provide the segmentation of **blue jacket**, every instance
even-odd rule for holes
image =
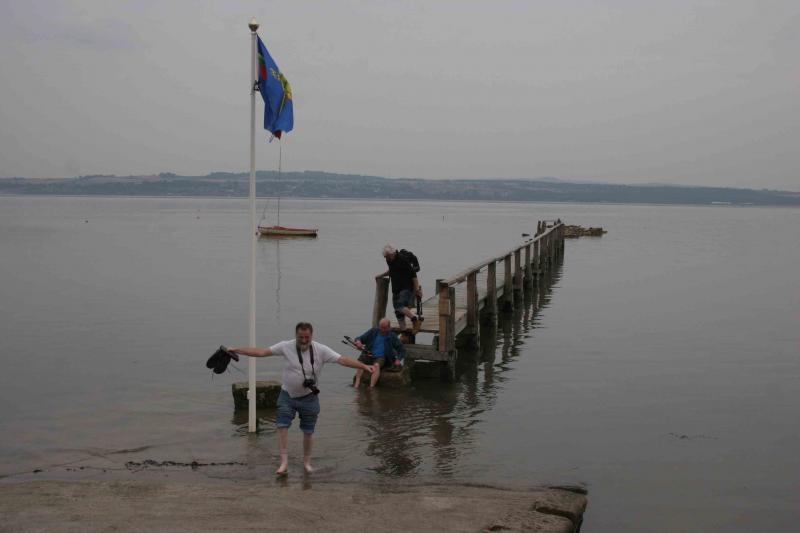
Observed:
[[[405,347],[398,337],[394,332],[389,331],[385,337],[381,336],[379,328],[372,328],[356,338],[369,349],[372,350],[373,342],[379,342],[382,338],[384,342],[384,354],[389,365],[393,364],[395,359],[404,360],[406,354]]]

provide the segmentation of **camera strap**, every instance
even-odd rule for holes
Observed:
[[[296,343],[296,350],[303,375],[305,381],[307,379],[304,368],[304,364],[299,344]],[[313,341],[309,345],[310,358],[312,373],[315,381],[317,380],[314,368],[314,358]]]

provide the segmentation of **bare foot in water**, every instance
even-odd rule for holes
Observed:
[[[304,466],[305,473],[310,474],[314,472],[314,468],[312,467],[310,463],[305,463]]]
[[[275,474],[278,476],[286,476],[288,473],[288,465],[286,464],[281,464],[277,470],[276,469]]]

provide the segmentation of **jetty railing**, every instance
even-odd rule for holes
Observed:
[[[471,266],[448,278],[436,280],[435,294],[421,303],[425,319],[418,332],[434,334],[433,345],[417,344],[412,337],[406,347],[410,358],[418,360],[441,361],[447,363],[443,377],[453,377],[455,372],[456,346],[456,337],[460,335],[478,339],[481,320],[494,320],[498,311],[511,311],[525,289],[531,287],[535,278],[551,268],[557,255],[563,251],[565,225],[559,220],[543,221],[537,223],[536,233],[521,244],[502,254],[489,258]],[[376,281],[376,290],[373,308],[373,328],[386,314],[389,284],[388,278],[381,278]]]

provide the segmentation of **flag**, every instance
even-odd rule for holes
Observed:
[[[293,115],[292,94],[290,84],[280,71],[277,65],[270,55],[261,39],[257,36],[258,46],[258,87],[265,104],[264,121],[264,128],[280,139],[283,132],[290,132],[293,128]]]

